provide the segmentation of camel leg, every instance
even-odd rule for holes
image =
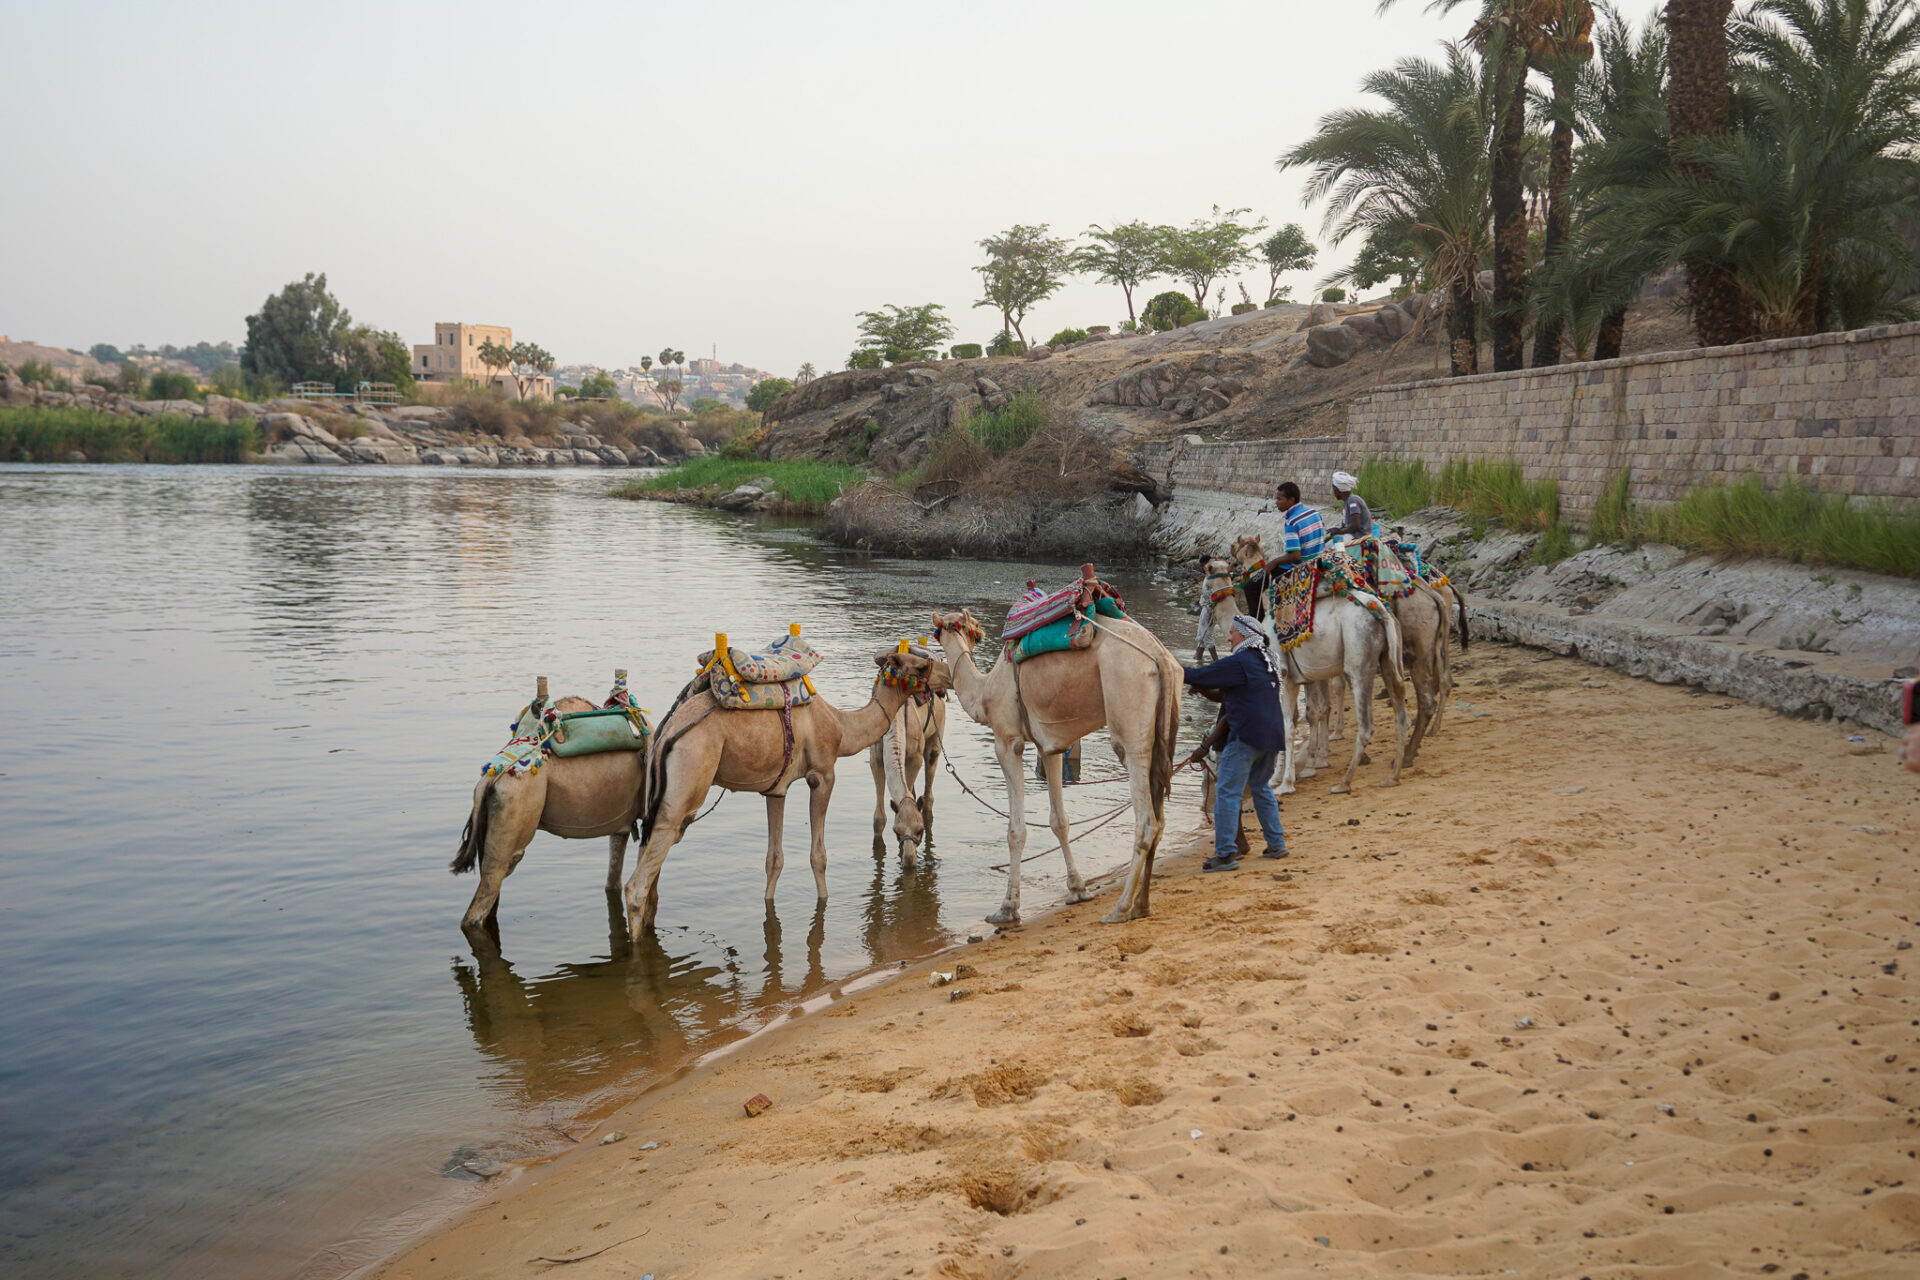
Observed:
[[[776,886],[784,865],[783,840],[783,826],[785,795],[766,795],[768,843],[765,862],[766,877],[765,898],[769,903],[774,899]]]
[[[1282,698],[1285,709],[1284,722],[1288,749],[1283,754],[1281,777],[1277,795],[1289,795],[1296,791],[1296,777],[1310,776],[1303,771],[1297,772],[1296,763],[1305,738],[1298,710],[1301,686],[1289,678],[1282,678]]]
[[[1395,714],[1396,748],[1390,767],[1389,778],[1378,785],[1382,787],[1393,787],[1399,784],[1401,771],[1408,756],[1408,719],[1405,684],[1395,677],[1391,654],[1383,651],[1378,664],[1378,671],[1385,684]],[[1372,683],[1371,671],[1366,679],[1370,690]],[[1371,708],[1369,708],[1369,731],[1371,728]]]
[[[1132,860],[1116,906],[1102,920],[1106,923],[1118,923],[1147,917],[1150,913],[1150,886],[1155,852],[1163,823],[1155,819],[1148,765],[1152,755],[1152,744],[1150,740],[1127,752],[1130,789],[1135,819],[1135,840]]]
[[[605,889],[609,895],[616,894],[620,888],[629,837],[628,832],[621,832],[609,836],[609,864]]]
[[[1045,770],[1049,792],[1051,829],[1059,845],[1065,862],[1068,880],[1067,902],[1071,904],[1091,900],[1094,896],[1088,889],[1071,852],[1069,841],[1069,821],[1064,802],[1064,754],[1044,756],[1042,762]]]
[[[877,838],[884,835],[887,819],[887,806],[888,796],[884,766],[882,758],[883,738],[881,744],[877,744],[868,751],[869,762],[876,789],[876,806],[873,819],[873,829]]]
[[[828,896],[826,877],[827,854],[826,843],[827,811],[835,780],[834,774],[829,771],[809,774],[811,842],[810,863],[815,882],[817,901],[824,904]]]
[[[1001,907],[986,918],[989,923],[998,924],[1018,923],[1020,916],[1021,866],[1026,840],[1026,824],[1024,816],[1024,740],[1007,741],[996,738],[995,751],[1006,781],[1008,808],[1008,843],[1009,853],[1007,890]]]
[[[484,802],[494,806],[487,825],[485,845],[478,865],[479,883],[462,920],[462,930],[472,930],[489,924],[496,919],[500,892],[505,879],[518,865],[537,830],[540,813],[539,804],[503,803],[501,792],[496,788]]]
[[[933,808],[933,796],[932,791],[940,749],[938,740],[928,740],[925,744],[923,752],[924,762],[924,779],[919,799],[924,831],[923,842],[930,837]]]
[[[1356,727],[1353,752],[1347,771],[1342,781],[1331,788],[1332,794],[1346,794],[1351,792],[1353,782],[1371,735],[1371,689],[1373,668],[1359,654],[1351,654],[1348,661],[1347,680],[1354,698]]]
[[[676,775],[670,770],[653,827],[641,851],[634,871],[624,887],[629,938],[637,943],[644,933],[653,928],[658,908],[658,877],[671,848],[681,839],[697,812],[699,803],[711,785],[712,771],[696,769]]]

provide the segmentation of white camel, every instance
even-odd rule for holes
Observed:
[[[873,822],[876,844],[886,829],[889,806],[893,815],[892,828],[903,864],[910,867],[917,865],[919,847],[931,822],[933,803],[932,788],[946,725],[946,700],[934,695],[923,704],[911,699],[896,712],[881,742],[869,748],[869,761],[876,788],[876,805]],[[916,791],[916,776],[924,771],[924,778]]]
[[[1212,660],[1231,650],[1230,632],[1233,616],[1240,606],[1240,597],[1234,586],[1231,563],[1226,559],[1215,557],[1206,560],[1203,567],[1204,577],[1200,592],[1200,621],[1195,650],[1195,663],[1200,664],[1210,653]]]
[[[1021,867],[1026,840],[1024,750],[1029,741],[1041,752],[1051,803],[1051,825],[1067,869],[1069,903],[1092,898],[1072,855],[1063,791],[1062,752],[1090,733],[1105,727],[1114,753],[1127,767],[1135,827],[1133,858],[1116,907],[1102,919],[1114,923],[1147,916],[1153,859],[1165,827],[1165,803],[1170,790],[1183,680],[1181,666],[1150,631],[1129,619],[1098,616],[1094,641],[1085,649],[1037,655],[1016,666],[1004,650],[990,674],[980,673],[973,659],[974,645],[985,633],[969,611],[934,615],[934,635],[952,667],[954,686],[964,712],[992,730],[1008,799],[1008,880],[1004,902],[987,920],[1010,924],[1020,919]]]

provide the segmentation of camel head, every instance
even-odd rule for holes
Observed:
[[[883,683],[906,690],[910,694],[929,692],[939,696],[953,689],[951,672],[945,662],[911,653],[888,651],[875,656],[876,665],[880,668],[880,678]]]
[[[1212,557],[1204,561],[1203,572],[1207,579],[1228,577],[1233,567],[1227,560],[1217,557]]]
[[[1255,535],[1241,535],[1236,537],[1231,545],[1230,552],[1235,562],[1242,566],[1256,564],[1264,559],[1260,538]]]
[[[984,637],[984,629],[974,617],[970,610],[964,609],[956,613],[941,614],[937,612],[932,615],[933,636],[936,642],[942,642],[947,634],[954,636],[964,651],[970,653],[974,644]]]

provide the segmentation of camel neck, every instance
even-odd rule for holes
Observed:
[[[867,704],[855,711],[848,712],[832,709],[841,724],[840,757],[850,756],[866,750],[883,737],[893,718],[909,697],[908,690],[882,682],[877,684]]]
[[[989,720],[986,704],[991,686],[991,677],[980,672],[975,661],[973,648],[947,644],[943,636],[941,647],[953,672],[955,692],[969,717],[986,724]]]

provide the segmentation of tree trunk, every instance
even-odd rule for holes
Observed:
[[[1493,158],[1490,188],[1494,240],[1492,315],[1492,358],[1495,371],[1522,369],[1525,363],[1525,302],[1528,249],[1523,160],[1525,142],[1527,71],[1525,49],[1509,36],[1502,51],[1500,87],[1505,102]]]
[[[1603,360],[1618,358],[1621,354],[1626,318],[1626,307],[1618,307],[1607,312],[1599,326],[1595,344],[1594,359]]]
[[[1675,149],[1674,169],[1678,174],[1701,176],[1697,168],[1678,158],[1682,140],[1723,134],[1728,131],[1731,102],[1728,75],[1728,22],[1733,0],[1667,0],[1666,13],[1669,41],[1669,80],[1667,106],[1670,140]],[[1689,306],[1698,337],[1704,345],[1724,345],[1752,339],[1757,328],[1753,309],[1734,277],[1718,260],[1702,258],[1686,262]]]
[[[1470,273],[1465,279],[1455,282],[1451,290],[1451,302],[1447,322],[1452,376],[1465,376],[1477,373],[1477,279]]]
[[[1129,314],[1129,323],[1137,327],[1138,323],[1131,294],[1131,286],[1123,284],[1123,289]]]
[[[1570,236],[1572,213],[1569,189],[1573,165],[1573,130],[1571,108],[1574,74],[1570,67],[1556,67],[1554,74],[1554,123],[1552,131],[1548,179],[1549,201],[1543,244],[1543,264],[1551,263]],[[1564,316],[1557,314],[1541,316],[1537,322],[1532,364],[1535,368],[1559,363],[1564,331]]]

